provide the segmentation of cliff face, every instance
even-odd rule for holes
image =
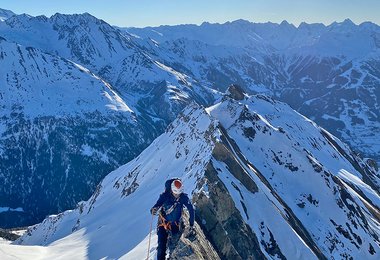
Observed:
[[[181,259],[188,260],[221,260],[216,250],[212,245],[205,234],[200,226],[199,226],[197,222],[194,225],[196,235],[194,239],[188,239],[187,236],[188,229],[185,229],[183,234],[179,242],[173,251],[170,255],[170,259],[177,260],[183,260]],[[187,212],[184,212],[184,220],[185,226],[189,226],[188,220],[188,216]]]
[[[194,201],[197,207],[196,215],[204,229],[217,250],[224,259],[261,259],[265,258],[264,254],[259,250],[260,246],[257,238],[249,226],[245,223],[227,189],[219,177],[218,174],[211,161],[207,166],[204,179],[202,181],[203,185],[208,185],[208,196],[202,192],[194,196]],[[228,167],[233,167],[237,174],[242,170],[233,158],[222,145],[218,145],[215,149],[213,155],[219,158],[225,162],[229,161]]]

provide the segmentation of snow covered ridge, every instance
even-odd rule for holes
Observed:
[[[88,245],[88,258],[97,259],[102,257],[119,258],[127,253],[124,259],[128,259],[128,253],[138,246],[140,242],[146,243],[145,239],[148,233],[150,218],[149,209],[155,202],[157,196],[162,192],[164,179],[180,175],[184,179],[186,192],[190,193],[194,190],[197,180],[202,176],[205,166],[210,158],[213,145],[212,141],[215,124],[203,109],[199,109],[195,104],[186,110],[181,118],[173,122],[165,133],[158,138],[142,153],[134,160],[109,174],[98,187],[93,196],[86,202],[81,204],[73,211],[68,211],[56,216],[51,216],[42,223],[30,229],[28,234],[20,239],[19,244],[31,244],[48,245],[57,240],[69,237],[79,232],[84,234],[80,241]],[[101,243],[101,247],[96,243]]]
[[[172,121],[181,110],[193,99],[204,102],[204,99],[212,99],[210,92],[205,90],[187,74],[180,73],[167,66],[153,59],[148,51],[140,47],[128,34],[122,33],[105,22],[87,13],[83,14],[67,15],[57,13],[49,18],[43,16],[35,17],[24,15],[15,16],[0,25],[0,34],[9,40],[28,46],[32,46],[45,52],[53,53],[88,68],[92,72],[111,84],[131,107],[132,111],[143,113],[147,111],[154,117]],[[168,108],[159,110],[163,105]]]
[[[137,37],[146,39],[151,38],[158,44],[167,41],[174,41],[180,39],[184,39],[201,41],[207,44],[229,46],[255,48],[254,45],[258,45],[265,44],[277,50],[289,52],[295,49],[302,49],[305,47],[314,47],[314,54],[326,55],[328,53],[333,55],[346,53],[350,56],[358,54],[362,56],[372,50],[380,47],[380,43],[377,40],[377,36],[380,32],[380,27],[376,24],[369,22],[365,22],[359,25],[354,24],[349,18],[341,22],[335,22],[326,26],[322,24],[308,24],[304,22],[297,27],[285,21],[279,24],[269,22],[267,23],[255,23],[243,20],[238,20],[221,24],[204,23],[200,26],[194,25],[186,25],[166,26],[139,28],[124,28],[124,30]],[[335,45],[329,46],[325,45],[329,42],[330,43],[344,42],[349,44],[342,46]],[[354,49],[359,45],[362,49]]]
[[[9,18],[15,15],[15,13],[11,12],[13,11],[2,9],[0,7],[0,22],[4,21]]]
[[[23,112],[27,117],[48,116],[79,115],[97,111],[105,113],[111,110],[115,111],[128,112],[133,117],[132,111],[125,103],[115,92],[109,84],[93,74],[87,69],[77,64],[59,57],[44,53],[32,47],[26,47],[10,42],[0,37],[0,65],[2,68],[2,75],[0,79],[0,83],[3,87],[0,93],[0,104],[3,109],[0,112],[3,115],[11,112],[14,106],[19,106],[23,107]]]
[[[134,35],[137,42],[147,48],[152,49],[151,53],[162,62],[180,71],[190,71],[195,79],[223,92],[227,86],[238,82],[248,93],[264,93],[289,104],[298,111],[307,116],[350,145],[356,152],[360,152],[365,157],[372,158],[380,164],[380,113],[380,105],[378,101],[380,82],[380,67],[379,63],[380,51],[380,27],[368,21],[357,26],[348,19],[342,22],[336,22],[330,25],[301,23],[298,28],[285,21],[281,24],[267,23],[253,23],[242,20],[220,24],[205,23],[199,26],[192,25],[167,26],[140,28],[127,28],[126,30],[130,35]]]
[[[166,132],[159,137],[134,160],[109,174],[98,187],[93,196],[87,201],[79,204],[76,209],[48,218],[42,223],[31,228],[16,244],[22,245],[59,246],[74,240],[87,246],[87,257],[91,259],[104,257],[126,259],[132,256],[141,259],[145,258],[150,217],[149,210],[163,189],[164,180],[176,176],[183,178],[186,192],[191,195],[196,207],[197,220],[221,258],[231,259],[268,258],[311,259],[333,258],[376,259],[380,249],[379,196],[380,178],[374,171],[352,153],[343,143],[311,121],[292,110],[289,106],[264,96],[250,96],[231,91],[221,102],[205,110],[195,104],[190,105],[168,128]],[[23,247],[17,246],[21,253]]]

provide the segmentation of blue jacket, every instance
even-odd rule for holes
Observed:
[[[160,196],[156,203],[153,207],[157,208],[161,207],[161,209],[164,213],[163,215],[167,221],[180,223],[178,222],[180,221],[182,214],[182,210],[184,206],[186,206],[189,212],[190,217],[189,222],[190,222],[190,226],[193,226],[194,222],[194,210],[190,200],[187,194],[183,193],[180,195],[178,199],[177,199],[173,196],[171,192],[165,192],[161,194],[160,195]],[[174,204],[174,208],[172,208],[173,206]]]

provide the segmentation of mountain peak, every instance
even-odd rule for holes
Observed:
[[[284,20],[279,24],[282,25],[291,25],[285,20]]]
[[[245,25],[249,25],[252,24],[250,21],[242,19],[237,19],[239,20],[232,21],[231,24]]]
[[[86,12],[82,14],[65,14],[57,13],[52,16],[51,17],[52,20],[56,22],[59,21],[64,21],[64,22],[72,24],[76,22],[85,23],[93,22],[97,24],[101,23],[103,21],[90,14]]]
[[[38,15],[40,16],[36,16],[35,18],[40,21],[47,22],[49,18],[44,15]]]
[[[12,16],[7,19],[5,19],[5,23],[12,27],[12,28],[19,27],[25,27],[30,26],[30,21],[33,16],[23,13],[24,14],[14,15]]]
[[[287,27],[296,28],[294,25],[285,20],[283,20],[280,24],[281,27]]]
[[[233,84],[229,86],[226,92],[226,96],[227,96],[235,100],[243,100],[245,96],[245,92],[244,91],[239,85]]]
[[[351,25],[355,26],[356,25],[351,19],[347,18],[342,22],[342,24]]]
[[[305,22],[301,22],[298,27],[298,29],[310,29],[325,28],[326,26],[322,23],[312,23],[310,24]]]
[[[332,23],[332,24],[328,26],[330,27],[337,28],[341,31],[344,27],[344,29],[348,29],[353,28],[357,26],[353,21],[348,18],[346,19],[344,21],[340,22],[336,22],[336,21]]]
[[[379,25],[376,24],[372,22],[367,21],[362,23],[358,26],[361,28],[372,31],[380,31],[380,29]]]
[[[3,9],[0,8],[0,21],[3,21],[15,15],[16,15],[16,14],[9,10]]]

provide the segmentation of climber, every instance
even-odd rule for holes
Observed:
[[[167,244],[169,248],[170,252],[174,249],[182,233],[184,224],[181,218],[183,208],[185,205],[189,212],[189,217],[190,227],[187,236],[187,238],[191,239],[195,237],[194,222],[194,210],[190,200],[187,194],[183,193],[183,185],[181,180],[177,178],[165,181],[165,191],[161,193],[155,205],[151,208],[150,212],[154,215],[158,214],[157,233],[158,237],[157,260],[165,260]]]

